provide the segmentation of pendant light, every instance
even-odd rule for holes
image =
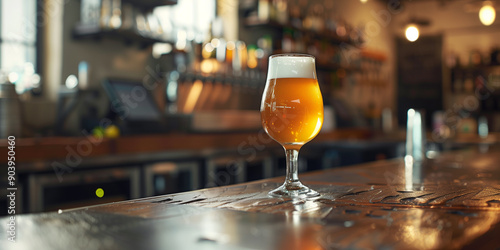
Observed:
[[[482,24],[486,26],[490,26],[495,20],[496,14],[495,10],[491,1],[484,1],[482,6],[479,12],[479,18]]]
[[[417,40],[419,36],[419,32],[418,27],[414,24],[410,24],[406,27],[405,34],[405,35],[408,41],[413,42]]]

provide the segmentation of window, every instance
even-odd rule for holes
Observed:
[[[169,28],[172,34],[176,34],[176,38],[179,39],[196,40],[197,42],[201,42],[205,39],[211,23],[215,17],[216,11],[216,5],[215,0],[179,0],[177,4],[172,6],[167,6],[157,7],[155,10],[155,14],[160,20],[162,26]]]
[[[37,0],[0,0],[0,70],[3,74],[8,75],[11,82],[15,83],[17,92],[21,93],[39,85],[39,77],[36,73],[36,66],[37,55],[36,51],[37,45]]]

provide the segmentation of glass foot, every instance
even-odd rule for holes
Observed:
[[[320,196],[320,194],[314,190],[309,188],[301,183],[297,182],[292,184],[286,183],[275,189],[269,192],[268,195],[272,196],[273,197],[280,197],[301,198],[315,198]]]

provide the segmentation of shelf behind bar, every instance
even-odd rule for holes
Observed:
[[[244,22],[246,27],[263,27],[276,28],[282,30],[288,29],[305,33],[306,34],[311,35],[316,38],[320,40],[327,40],[335,44],[341,44],[346,43],[344,44],[354,45],[354,42],[346,36],[342,37],[335,34],[331,34],[324,32],[319,32],[302,28],[295,27],[290,24],[282,24],[278,22],[274,21],[266,21],[260,20],[256,18],[247,18]]]
[[[139,8],[146,9],[152,9],[159,6],[170,5],[176,5],[178,2],[178,0],[123,0],[123,1],[131,4]]]
[[[165,43],[172,43],[172,41],[165,40],[158,38],[147,36],[142,35],[132,30],[120,29],[104,29],[96,25],[89,25],[77,24],[73,30],[73,38],[77,39],[88,38],[92,38],[99,39],[107,37],[110,38],[120,39],[126,42],[133,43],[139,43],[146,47],[153,44],[158,42]]]

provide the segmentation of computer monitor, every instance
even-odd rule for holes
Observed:
[[[110,100],[111,109],[117,114],[120,119],[124,121],[125,128],[124,129],[127,134],[148,133],[156,133],[167,132],[167,128],[165,122],[165,117],[157,105],[150,91],[143,85],[141,81],[137,81],[120,79],[105,79],[103,82],[103,86]]]
[[[102,83],[110,99],[111,107],[114,112],[118,114],[121,119],[128,121],[157,121],[163,118],[163,114],[159,109],[150,91],[146,89],[140,81],[134,81],[118,79],[107,79]]]

